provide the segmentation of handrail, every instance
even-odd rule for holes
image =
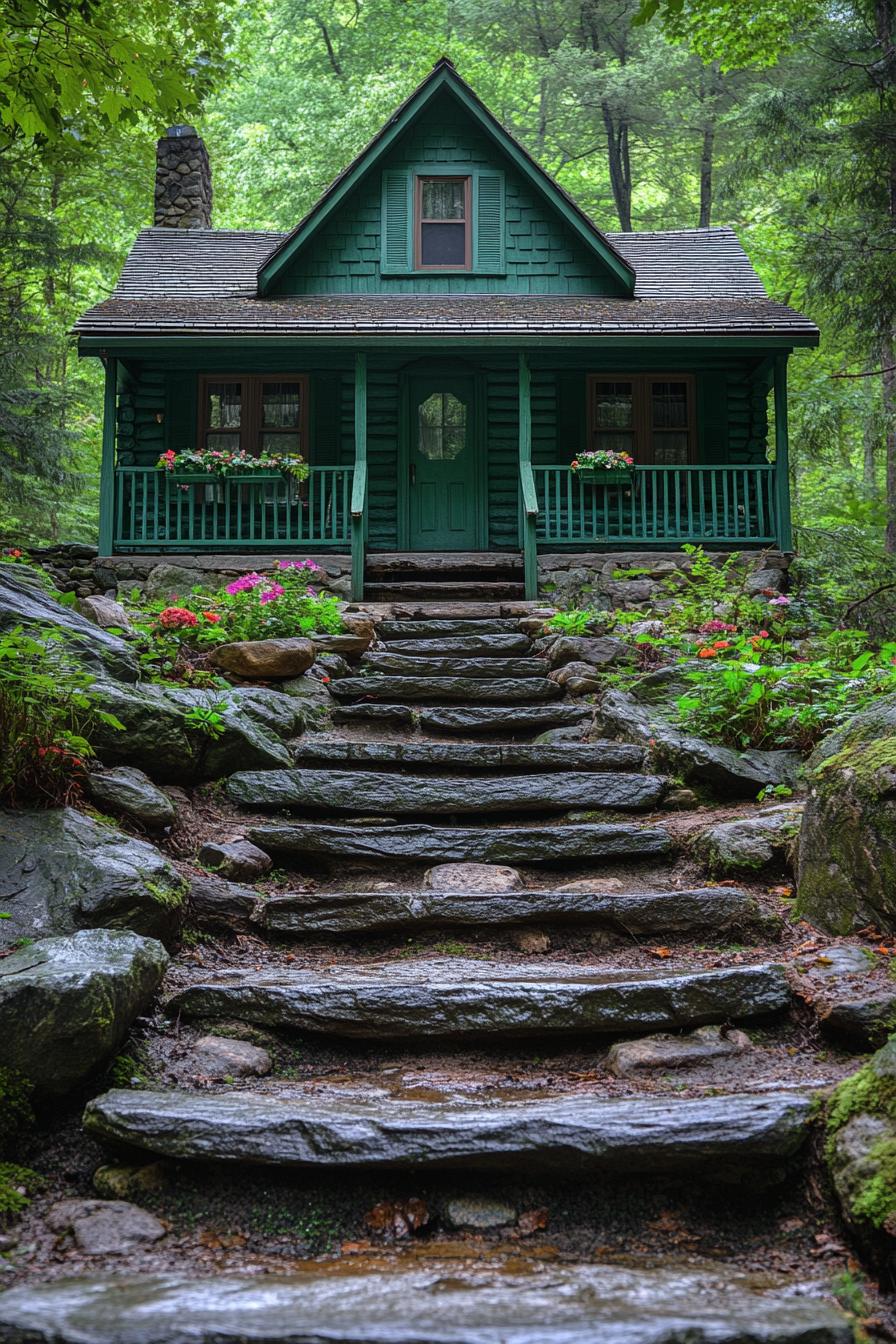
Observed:
[[[351,594],[354,601],[363,600],[365,571],[365,512],[367,500],[367,371],[366,354],[358,352],[355,358],[354,397],[354,424],[355,470],[351,501],[351,551],[352,563]]]
[[[539,508],[534,473],[530,462],[520,462],[520,479],[524,512],[530,516],[538,516]]]

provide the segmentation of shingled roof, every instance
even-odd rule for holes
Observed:
[[[181,334],[185,336],[277,336],[321,338],[352,335],[508,336],[577,334],[784,336],[804,341],[818,337],[815,325],[786,306],[770,300],[731,228],[607,235],[636,272],[635,299],[580,296],[508,294],[446,295],[315,295],[282,299],[257,299],[257,271],[286,234],[266,232],[149,228],[139,234],[112,297],[84,314],[74,329],[81,336],[122,339]]]

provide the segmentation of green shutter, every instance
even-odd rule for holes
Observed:
[[[473,267],[476,272],[494,274],[503,273],[505,269],[504,254],[504,177],[502,173],[483,171],[476,176],[474,255]]]
[[[400,171],[388,171],[383,173],[382,208],[382,253],[381,268],[383,272],[407,272],[411,265],[410,249],[411,229],[410,173]]]

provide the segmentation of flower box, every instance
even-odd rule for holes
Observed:
[[[634,469],[628,469],[580,467],[574,473],[576,477],[589,484],[608,485],[622,485],[631,486],[634,482]]]

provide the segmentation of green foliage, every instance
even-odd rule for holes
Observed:
[[[226,708],[226,703],[220,700],[205,706],[195,705],[184,712],[184,722],[188,728],[214,741],[220,738],[225,730],[224,712]]]
[[[28,1080],[16,1071],[0,1065],[0,1154],[6,1153],[19,1136],[34,1124],[34,1116],[30,1102],[32,1087]]]
[[[28,1207],[34,1194],[39,1192],[46,1184],[45,1179],[38,1173],[29,1168],[12,1163],[0,1162],[0,1221],[16,1217]]]
[[[556,612],[546,624],[546,630],[553,633],[577,636],[593,633],[595,625],[600,628],[603,623],[604,613],[590,609],[582,609],[574,608],[569,610]]]
[[[101,723],[121,730],[120,722],[100,708],[93,693],[94,678],[74,661],[67,649],[65,637],[60,630],[45,632],[38,638],[19,627],[0,633],[0,803],[9,806],[59,806],[78,792],[87,759],[92,755],[89,739],[93,730]]]

